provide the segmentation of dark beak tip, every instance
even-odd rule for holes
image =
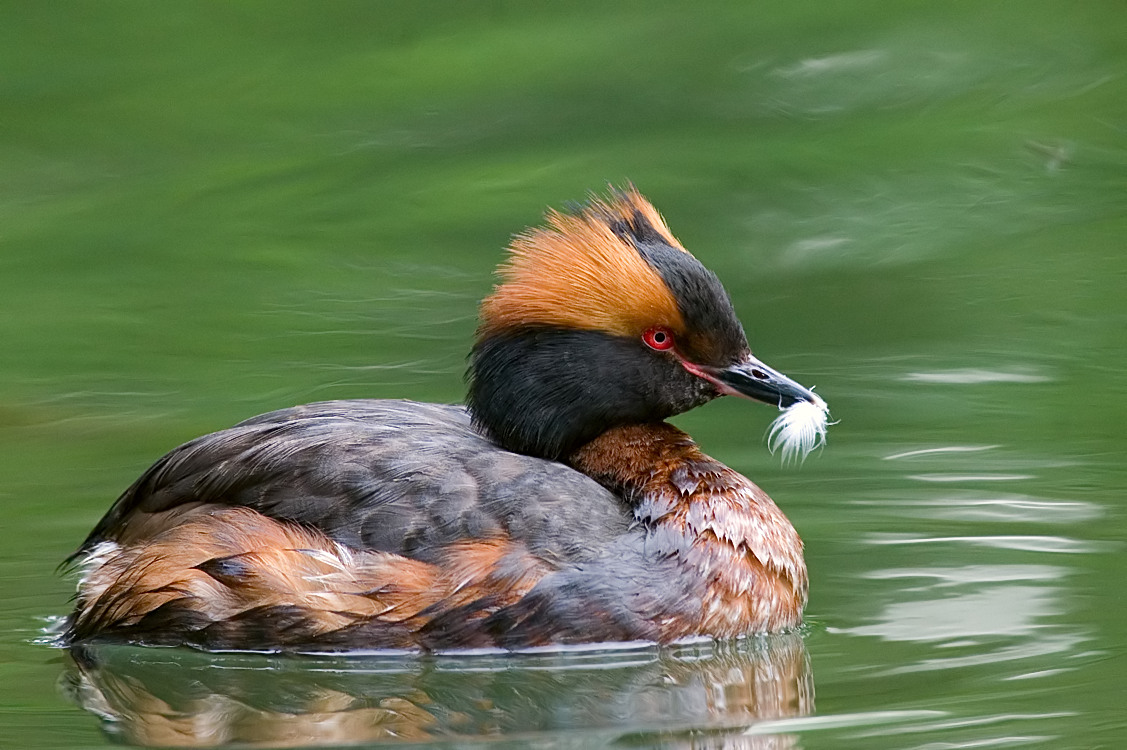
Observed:
[[[721,390],[729,395],[737,395],[786,409],[800,402],[807,402],[824,411],[829,411],[825,401],[811,390],[750,356],[746,360],[728,368],[715,372],[716,378],[725,387]]]

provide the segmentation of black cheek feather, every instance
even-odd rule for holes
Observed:
[[[687,373],[672,356],[651,351],[640,341],[600,332],[545,328],[523,328],[480,340],[471,352],[468,404],[476,426],[505,449],[558,461],[612,426],[658,421],[703,404],[718,394],[708,383]]]

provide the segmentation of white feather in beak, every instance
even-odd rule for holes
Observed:
[[[828,406],[819,398],[817,403],[802,400],[798,401],[783,411],[770,427],[768,435],[768,444],[772,454],[780,450],[783,463],[789,463],[796,459],[803,461],[815,449],[825,444],[828,421]]]

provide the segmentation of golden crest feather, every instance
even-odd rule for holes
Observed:
[[[546,216],[546,225],[517,235],[509,247],[509,259],[498,268],[501,282],[482,303],[480,336],[520,326],[536,325],[600,331],[631,337],[656,324],[679,332],[685,327],[673,294],[624,233],[635,232],[656,232],[665,244],[685,252],[655,208],[632,187],[622,191],[614,191],[608,200],[594,199],[573,215],[551,210]]]

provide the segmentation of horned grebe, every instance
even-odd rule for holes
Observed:
[[[187,443],[158,460],[117,500],[74,555],[84,571],[64,638],[70,644],[96,639],[217,649],[328,650],[363,648],[516,648],[563,643],[636,640],[667,642],[694,635],[722,638],[797,626],[808,595],[801,540],[785,516],[756,484],[701,452],[687,435],[662,420],[725,394],[755,399],[800,413],[782,426],[787,449],[807,451],[824,438],[826,407],[821,397],[753,358],[728,295],[716,277],[679,244],[655,209],[631,187],[566,213],[549,212],[545,225],[515,237],[498,286],[483,303],[471,356],[466,407],[378,400],[329,401],[272,412]]]

